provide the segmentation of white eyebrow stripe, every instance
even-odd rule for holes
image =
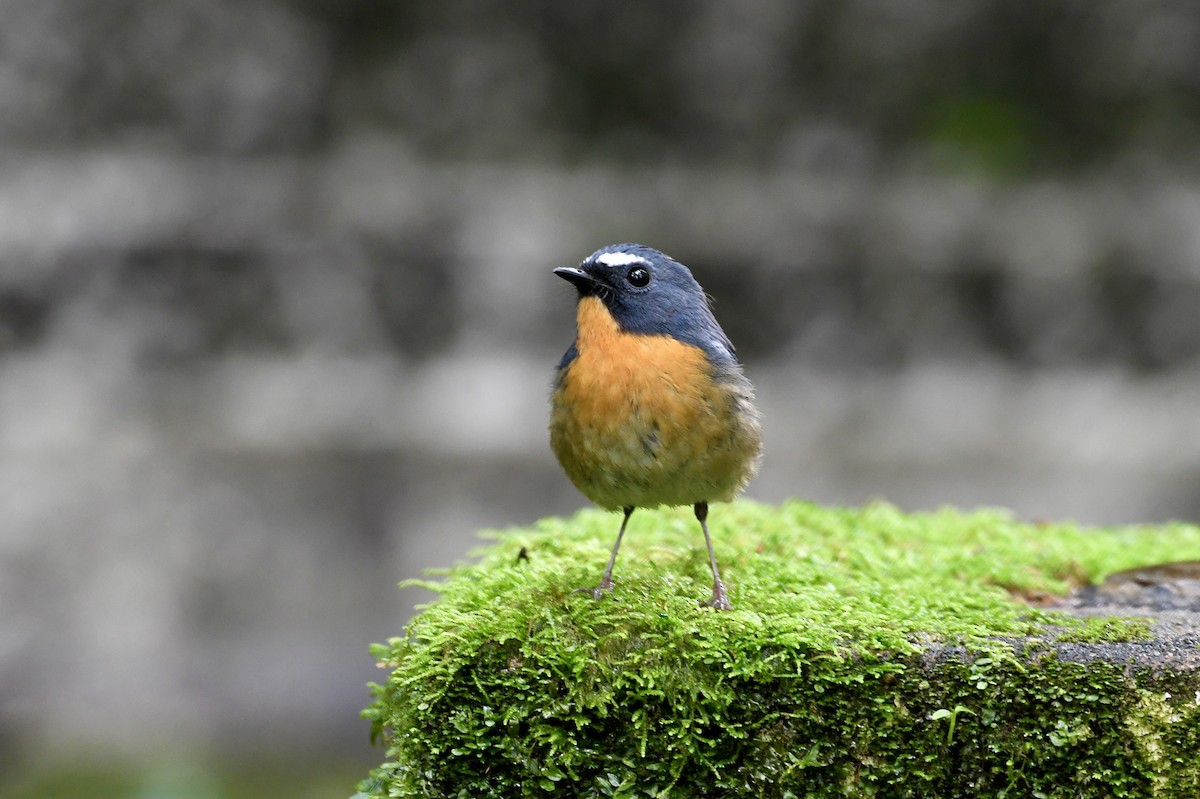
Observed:
[[[620,252],[603,253],[595,258],[596,262],[609,266],[614,267],[636,264],[647,265],[647,261],[641,257],[630,253]]]

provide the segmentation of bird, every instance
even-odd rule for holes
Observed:
[[[558,365],[553,381],[549,430],[551,448],[570,481],[586,498],[603,508],[625,513],[603,577],[597,587],[577,589],[597,599],[613,589],[612,572],[629,519],[636,508],[691,505],[705,538],[713,581],[712,597],[702,604],[722,611],[733,608],[719,571],[707,523],[709,502],[733,500],[756,474],[762,451],[761,426],[751,383],[744,374],[734,348],[712,313],[710,300],[687,267],[653,247],[630,243],[604,246],[573,267],[559,267],[552,271],[577,289],[575,338]]]

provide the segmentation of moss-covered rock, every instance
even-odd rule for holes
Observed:
[[[1193,628],[1175,618],[1170,644],[1163,644],[1154,619],[1072,615],[1044,607],[1047,600],[1136,565],[1200,557],[1200,528],[1184,525],[1089,530],[1069,525],[1022,525],[1001,512],[906,514],[882,503],[861,509],[827,509],[797,501],[778,508],[742,502],[714,508],[710,521],[735,609],[725,613],[698,606],[709,590],[703,540],[686,510],[636,513],[615,571],[616,591],[598,601],[570,589],[595,583],[616,529],[618,516],[595,511],[497,535],[478,562],[453,568],[431,587],[442,595],[376,654],[390,673],[365,713],[387,745],[388,761],[359,786],[364,797],[760,797],[878,796],[883,797],[1192,797],[1200,795],[1200,676]]]

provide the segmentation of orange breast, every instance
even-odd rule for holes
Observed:
[[[716,378],[703,351],[668,336],[632,334],[621,330],[600,299],[589,296],[578,302],[576,356],[564,373],[554,394],[551,422],[551,446],[569,477],[585,496],[604,507],[675,505],[732,498],[752,476],[761,442],[746,384]]]

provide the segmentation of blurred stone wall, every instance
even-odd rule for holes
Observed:
[[[709,292],[758,389],[766,420],[768,455],[751,497],[857,503],[881,497],[913,509],[947,504],[1008,506],[1021,515],[1110,523],[1200,517],[1200,169],[1200,6],[1183,2],[857,2],[659,3],[628,7],[547,2],[409,3],[368,0],[121,0],[85,5],[58,0],[3,0],[0,33],[0,676],[0,756],[98,746],[151,756],[184,747],[364,750],[368,643],[398,633],[420,591],[396,592],[394,582],[466,556],[478,528],[520,523],[583,506],[546,449],[545,418],[550,371],[572,336],[572,291],[549,271],[619,239],[656,245],[689,264]]]

